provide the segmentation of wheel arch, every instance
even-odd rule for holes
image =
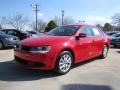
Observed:
[[[109,46],[110,47],[108,43],[103,44],[106,45],[109,50]]]
[[[64,51],[68,51],[72,54],[73,58],[73,65],[75,61],[75,54],[71,48],[65,48],[61,50],[59,54]]]

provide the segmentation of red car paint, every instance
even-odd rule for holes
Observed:
[[[30,65],[21,64],[26,68],[35,69],[46,70],[50,70],[55,69],[56,64],[56,60],[58,56],[62,51],[67,50],[71,51],[74,57],[74,63],[83,62],[81,61],[89,60],[91,58],[101,55],[104,45],[107,45],[109,49],[109,46],[110,44],[108,36],[106,35],[101,31],[100,31],[102,35],[100,36],[88,36],[83,38],[77,39],[76,38],[76,37],[79,33],[83,27],[87,27],[89,26],[93,27],[95,26],[87,25],[78,25],[79,27],[73,35],[69,36],[56,36],[46,35],[38,37],[34,37],[26,39],[20,42],[21,47],[22,46],[31,47],[48,46],[51,46],[51,48],[49,52],[45,53],[34,53],[24,50],[19,49],[15,49],[15,57],[18,59],[25,61],[38,63],[42,63],[43,65],[44,66],[37,67]],[[69,24],[68,26],[70,26]]]

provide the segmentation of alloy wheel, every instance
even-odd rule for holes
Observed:
[[[60,74],[64,74],[70,71],[71,68],[73,63],[73,55],[68,51],[65,51],[61,52],[58,56],[56,64],[56,72]]]
[[[105,44],[103,51],[103,56],[106,57],[108,52],[108,49],[106,45]]]
[[[72,59],[70,55],[68,54],[63,55],[60,59],[59,63],[59,67],[62,72],[67,72],[70,68],[72,63]]]

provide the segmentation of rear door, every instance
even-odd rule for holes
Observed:
[[[95,27],[91,27],[94,35],[93,37],[94,39],[93,38],[93,43],[94,49],[93,47],[94,51],[94,56],[100,55],[103,49],[104,45],[104,36],[102,32],[100,31],[101,30]]]

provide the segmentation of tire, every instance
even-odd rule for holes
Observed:
[[[101,59],[105,59],[106,58],[108,53],[108,49],[107,45],[104,45],[104,47],[102,51],[102,55],[100,57]]]
[[[56,67],[55,71],[59,74],[65,74],[69,72],[72,66],[73,62],[73,58],[72,54],[68,51],[65,51],[61,52],[58,56],[56,63]]]
[[[2,48],[4,47],[2,41],[0,41],[0,49],[4,49]]]

